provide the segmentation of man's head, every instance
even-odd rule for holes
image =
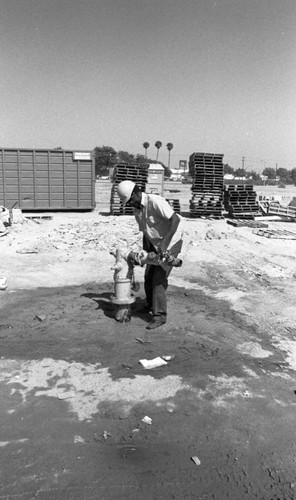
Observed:
[[[142,194],[141,190],[139,186],[133,182],[128,180],[127,180],[120,182],[117,188],[117,192],[119,197],[124,205],[133,206],[131,207],[140,208],[141,206],[141,198]]]

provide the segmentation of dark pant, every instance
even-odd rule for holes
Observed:
[[[161,266],[151,265],[147,264],[146,267],[144,279],[144,286],[146,297],[147,302],[149,307],[151,307],[154,316],[163,315],[167,315],[167,303],[166,292],[168,285],[168,276],[171,270],[165,271]],[[143,249],[149,252],[156,252],[156,250],[152,244],[145,238],[143,240]]]

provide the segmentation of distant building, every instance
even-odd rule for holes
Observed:
[[[241,177],[235,176],[232,174],[225,174],[224,176],[224,180],[240,180],[245,181],[247,178],[244,176]]]
[[[181,180],[184,175],[188,175],[189,173],[189,171],[188,166],[185,170],[180,168],[170,169],[172,173],[170,178],[173,180]]]

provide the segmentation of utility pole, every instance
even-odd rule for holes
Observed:
[[[244,169],[245,158],[243,155],[242,160],[242,169]]]

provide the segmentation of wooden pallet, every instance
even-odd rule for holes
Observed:
[[[117,186],[121,181],[126,180],[130,180],[137,184],[141,187],[142,191],[145,191],[148,177],[148,166],[145,166],[137,164],[119,164],[115,165],[113,175],[113,185],[111,191],[110,207],[110,211],[112,215],[132,215],[133,211],[132,207],[123,207],[122,203],[117,193]]]
[[[280,239],[285,239],[296,240],[296,233],[284,230],[280,230],[262,229],[255,229],[253,230],[254,234],[255,234],[269,238]]]
[[[191,189],[192,193],[192,198],[190,201],[190,216],[194,218],[222,218],[223,202],[224,173],[223,160],[223,155],[219,154],[205,153],[196,152],[192,154],[189,159],[189,170],[193,180]]]
[[[166,199],[166,200],[176,213],[180,214],[180,201],[176,199]]]
[[[234,220],[227,220],[227,223],[235,227],[242,227],[261,228],[267,228],[269,227],[268,224],[257,221],[252,220],[236,219]]]
[[[292,207],[286,207],[278,205],[274,205],[270,204],[268,210],[268,214],[273,215],[284,215],[295,218],[296,216],[296,209]]]

